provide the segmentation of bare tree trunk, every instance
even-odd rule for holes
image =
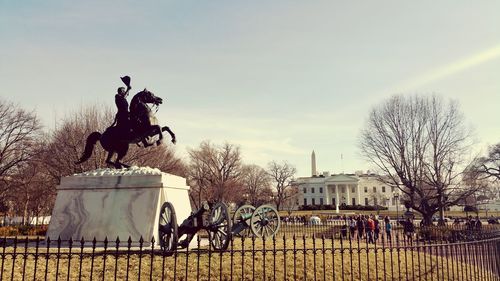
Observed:
[[[28,208],[29,202],[29,198],[28,198],[25,203],[24,206],[23,211],[23,215],[24,225],[29,225],[29,217]]]

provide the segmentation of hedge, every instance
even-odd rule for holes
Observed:
[[[370,211],[383,210],[387,210],[388,208],[383,206],[363,205],[350,205],[343,204],[339,205],[339,210],[353,210]],[[335,210],[337,206],[329,204],[327,205],[304,205],[299,207],[299,210]]]

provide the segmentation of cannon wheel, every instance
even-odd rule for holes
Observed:
[[[159,232],[160,246],[163,251],[166,255],[172,255],[177,248],[178,238],[178,227],[176,218],[176,214],[173,205],[169,202],[164,202],[160,210],[159,224],[158,226]]]
[[[263,237],[265,238],[274,236],[278,231],[280,227],[280,218],[277,210],[273,207],[269,205],[262,205],[257,208],[253,213],[250,223],[251,229],[254,235],[258,237]]]
[[[235,212],[233,216],[233,227],[236,227],[236,225],[242,224],[239,229],[244,228],[238,233],[234,234],[239,237],[249,237],[252,233],[250,229],[250,220],[252,215],[256,208],[254,206],[250,205],[241,205]]]
[[[231,229],[232,225],[229,214],[227,206],[223,203],[219,202],[212,207],[209,217],[208,222],[208,229],[209,239],[213,249],[222,251],[227,249],[231,239]]]

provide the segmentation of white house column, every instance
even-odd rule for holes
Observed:
[[[350,205],[350,187],[351,189],[350,185],[346,184],[345,183],[346,193],[346,205]]]
[[[334,185],[336,193],[336,197],[335,202],[336,200],[335,204],[336,202],[336,213],[339,213],[339,203],[340,199],[339,201],[338,185]]]
[[[357,198],[357,204],[360,205],[361,205],[361,188],[359,184],[356,184]]]
[[[324,195],[325,199],[325,203],[326,205],[331,204],[330,201],[331,200],[330,197],[329,187],[326,183],[324,186],[325,193]]]

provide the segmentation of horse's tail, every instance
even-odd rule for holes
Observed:
[[[84,162],[88,160],[91,156],[95,145],[100,138],[101,138],[102,134],[98,132],[92,132],[87,138],[85,147],[84,152],[82,156],[79,160],[80,161],[75,162],[75,164],[79,164]]]

